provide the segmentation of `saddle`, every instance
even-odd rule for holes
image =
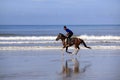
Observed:
[[[66,39],[68,38],[65,39],[66,44],[71,45],[73,44],[73,39],[71,38]]]

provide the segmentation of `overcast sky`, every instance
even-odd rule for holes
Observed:
[[[68,25],[66,24],[74,25],[91,24],[120,24],[120,0],[0,0],[0,25],[62,25]]]

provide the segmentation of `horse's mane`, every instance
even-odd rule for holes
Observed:
[[[64,37],[66,37],[64,34],[60,33],[58,33]]]

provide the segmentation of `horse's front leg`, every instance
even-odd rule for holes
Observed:
[[[68,52],[68,47],[66,47],[66,52]]]
[[[66,52],[70,54],[71,54],[73,53],[68,51],[68,45],[66,48]]]

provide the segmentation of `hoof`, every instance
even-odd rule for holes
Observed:
[[[72,52],[68,52],[66,53],[72,54]]]

